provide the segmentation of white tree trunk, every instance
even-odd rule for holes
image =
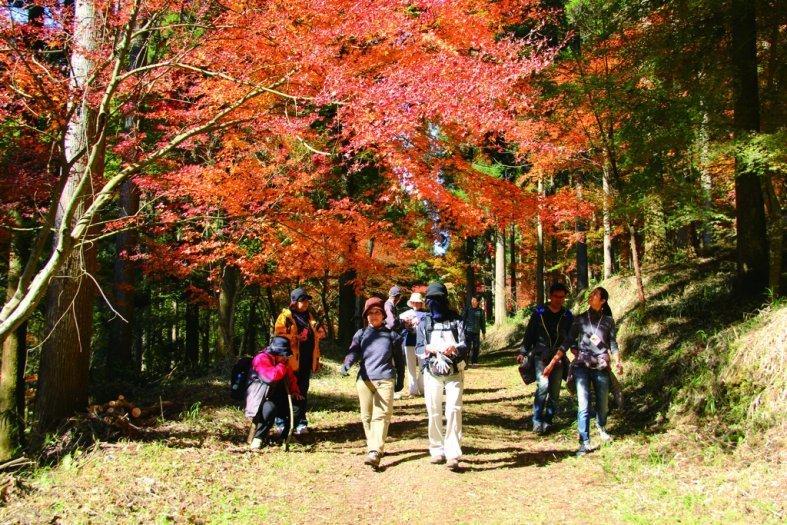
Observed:
[[[505,230],[501,230],[496,233],[495,270],[495,285],[494,308],[494,325],[501,325],[506,318],[506,291],[505,280],[506,276],[505,269]]]
[[[611,277],[613,273],[612,233],[610,213],[611,199],[610,170],[608,163],[605,163],[602,176],[603,202],[602,214],[603,228],[603,276],[605,280]]]

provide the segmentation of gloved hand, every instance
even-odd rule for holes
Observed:
[[[340,374],[345,377],[349,375],[349,368],[344,364],[343,363],[340,369]]]
[[[451,362],[442,354],[438,353],[433,356],[433,366],[436,372],[442,375],[446,375],[450,372],[451,368]]]

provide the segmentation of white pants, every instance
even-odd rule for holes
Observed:
[[[405,346],[405,353],[408,378],[409,394],[412,396],[422,395],[424,390],[424,381],[415,351],[415,346]]]
[[[430,456],[434,457],[445,456],[446,460],[461,458],[462,419],[463,369],[455,374],[444,376],[434,376],[427,371],[423,372],[424,386],[424,393],[428,416],[428,431]],[[445,429],[443,425],[443,403],[445,399]]]

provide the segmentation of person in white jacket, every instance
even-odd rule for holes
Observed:
[[[423,297],[419,292],[413,292],[406,304],[411,308],[399,315],[404,327],[405,343],[404,342],[406,364],[408,380],[408,390],[410,396],[418,396],[423,395],[423,377],[421,372],[416,354],[416,329],[421,319],[425,314],[423,307],[424,304]]]

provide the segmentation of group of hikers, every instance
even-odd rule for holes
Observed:
[[[403,293],[398,286],[391,287],[387,301],[374,296],[365,302],[362,313],[363,327],[354,334],[340,372],[346,377],[354,365],[358,365],[356,384],[367,448],[364,463],[377,470],[383,455],[394,403],[406,386],[410,396],[423,396],[428,417],[428,435],[430,462],[445,465],[451,470],[459,470],[462,456],[462,401],[466,368],[478,363],[481,336],[485,337],[485,314],[475,296],[461,314],[450,307],[447,287],[442,282],[428,284],[425,294],[413,292],[407,302],[408,310],[396,314]],[[591,451],[590,428],[591,413],[595,413],[598,438],[602,441],[612,440],[606,429],[609,390],[615,383],[612,365],[621,374],[622,368],[614,321],[608,304],[609,294],[603,287],[597,287],[589,294],[587,311],[575,316],[564,305],[568,291],[565,285],[557,283],[550,287],[548,303],[536,307],[528,321],[523,344],[516,358],[524,378],[529,372],[536,384],[531,429],[539,435],[549,431],[557,411],[562,380],[575,384],[578,403],[577,422],[579,440],[578,457]],[[320,369],[320,324],[309,310],[310,295],[302,288],[297,288],[290,294],[290,305],[278,316],[270,344],[252,360],[247,381],[245,414],[252,422],[250,447],[257,450],[267,442],[294,433],[300,435],[308,432],[308,394],[311,375]],[[591,411],[591,389],[596,394]]]

